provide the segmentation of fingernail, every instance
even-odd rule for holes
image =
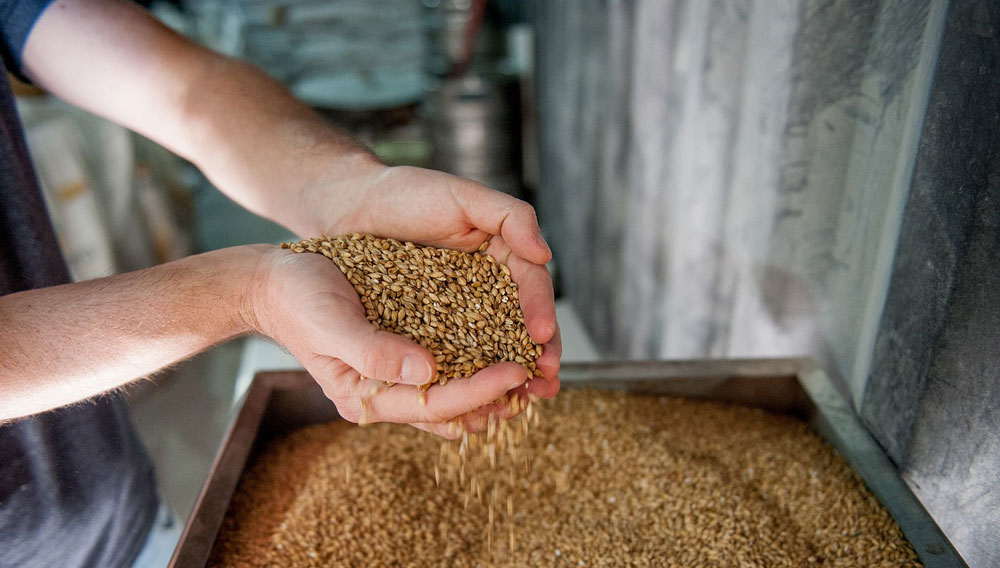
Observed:
[[[401,369],[401,377],[404,382],[424,384],[431,379],[431,370],[429,365],[423,358],[413,355],[405,355]]]

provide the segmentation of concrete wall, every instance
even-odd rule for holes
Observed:
[[[875,343],[875,355],[862,410],[866,422],[902,469],[905,479],[975,566],[1000,566],[1000,367],[1000,4],[993,2],[952,2],[916,161],[916,168],[899,238],[888,296]]]
[[[996,433],[996,346],[999,342],[994,274],[988,268],[998,242],[994,221],[997,147],[991,120],[998,97],[996,2],[925,0],[714,0],[563,0],[536,4],[542,181],[539,193],[540,214],[558,255],[561,284],[608,357],[664,357],[812,355],[841,380],[873,430],[903,470],[914,489],[974,566],[996,561],[998,514],[994,482],[1000,475]],[[956,386],[955,373],[974,371]]]
[[[563,283],[609,355],[643,357],[739,356],[812,353],[848,384],[857,403],[863,391],[926,102],[944,10],[944,2],[900,0],[896,2],[784,0],[598,2],[573,0],[538,4],[539,82],[543,176],[539,205],[562,260]]]

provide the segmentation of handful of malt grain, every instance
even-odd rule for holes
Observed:
[[[517,286],[511,279],[510,270],[485,252],[486,241],[473,253],[427,246],[364,234],[354,233],[335,237],[323,236],[281,246],[297,253],[319,253],[332,260],[345,275],[359,295],[368,320],[379,329],[406,336],[430,351],[436,362],[436,378],[421,387],[424,391],[436,382],[443,385],[449,380],[469,376],[491,364],[507,361],[523,364],[531,376],[542,376],[534,361],[542,354],[542,348],[528,335],[519,301]]]

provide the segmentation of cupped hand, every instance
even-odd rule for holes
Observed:
[[[541,398],[553,397],[559,389],[558,371],[562,349],[556,315],[551,277],[544,265],[551,259],[551,252],[542,235],[533,208],[525,202],[467,179],[436,171],[411,167],[389,167],[375,163],[368,163],[347,176],[342,176],[335,182],[315,184],[308,192],[306,201],[316,209],[319,220],[310,230],[331,235],[353,232],[367,233],[428,245],[473,251],[489,238],[488,253],[510,267],[512,279],[517,285],[528,332],[536,342],[543,345],[543,354],[537,362],[545,381],[532,381],[527,387],[528,393]]]
[[[495,402],[507,393],[525,392],[526,373],[522,366],[514,363],[503,363],[481,370],[469,380],[456,380],[429,388],[422,396],[417,386],[427,383],[433,377],[434,359],[428,351],[406,337],[376,329],[366,318],[357,293],[337,267],[323,256],[316,254],[297,254],[281,249],[272,249],[265,253],[256,271],[252,293],[255,327],[283,345],[298,359],[336,405],[341,416],[353,422],[391,422],[408,423],[443,436],[454,437],[459,433],[449,423],[457,421],[473,424],[474,418],[497,407]],[[385,382],[397,383],[390,388]]]

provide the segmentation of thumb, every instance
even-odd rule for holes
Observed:
[[[499,191],[490,189],[478,184],[464,186],[465,192],[456,192],[455,196],[471,223],[476,227],[492,235],[501,235],[514,253],[535,264],[546,264],[552,257],[552,253],[541,234],[534,208],[527,203]]]
[[[331,335],[337,339],[336,356],[365,377],[377,380],[418,385],[426,384],[434,378],[435,362],[431,354],[425,349],[406,337],[377,329],[357,311],[352,314],[338,318]]]

